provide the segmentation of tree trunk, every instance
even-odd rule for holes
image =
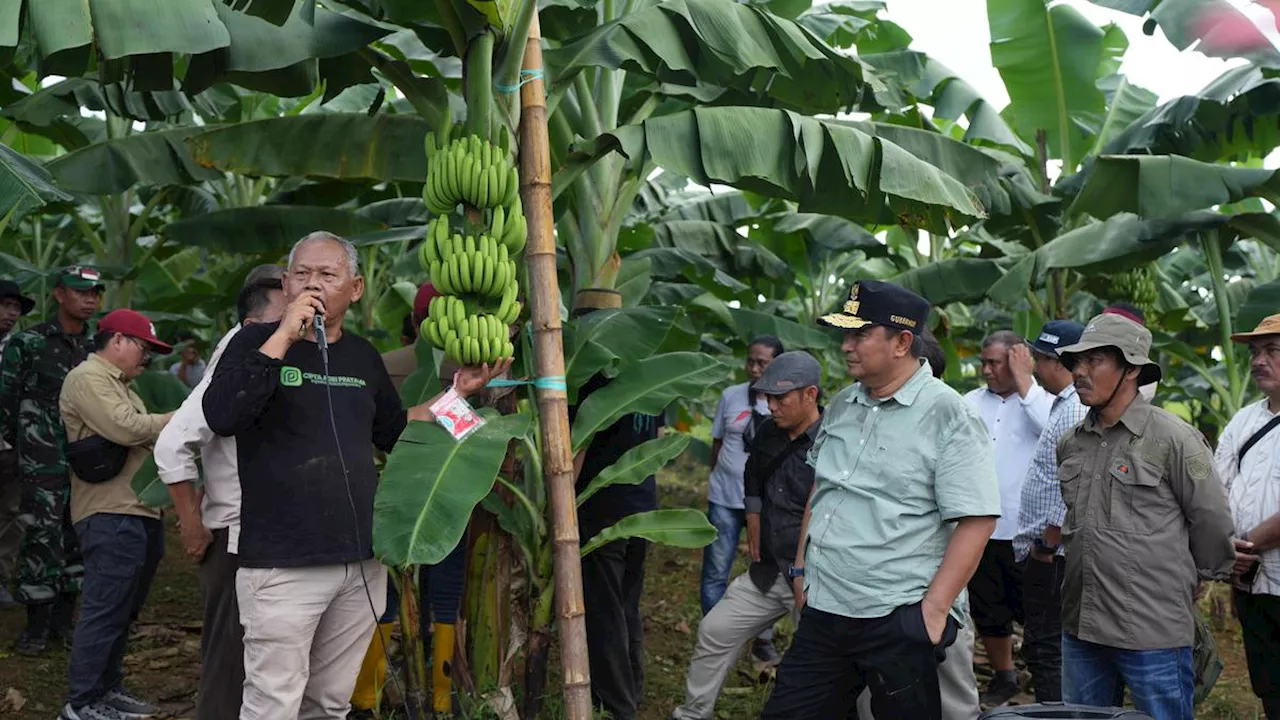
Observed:
[[[525,49],[523,69],[531,72],[528,82],[521,87],[521,119],[519,127],[522,201],[529,227],[527,258],[530,283],[527,294],[533,324],[536,376],[563,380],[565,375],[551,190],[551,171],[539,18],[535,10]],[[574,485],[573,461],[566,392],[562,383],[559,388],[538,387],[537,393],[552,532],[556,613],[560,632],[565,714],[566,720],[590,720],[592,715],[579,544]]]

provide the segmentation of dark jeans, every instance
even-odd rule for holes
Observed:
[[[608,712],[614,720],[634,720],[643,693],[644,667],[640,605],[648,541],[638,538],[610,542],[582,559],[583,590],[586,601],[585,616],[593,701],[596,706]]]
[[[94,514],[74,525],[84,560],[84,576],[81,612],[75,631],[68,672],[69,702],[76,709],[98,701],[107,693],[121,686],[123,679],[122,663],[131,624],[137,619],[164,551],[163,525],[158,519],[116,514]]]
[[[872,713],[878,718],[898,718],[916,720],[941,720],[941,708],[937,668],[945,656],[945,648],[955,642],[960,625],[949,616],[941,644],[935,647],[929,639],[919,602],[899,608],[881,618],[850,618],[805,607],[794,639],[779,668],[776,685],[764,709],[763,718],[770,720],[827,720],[851,716],[850,706],[866,687],[872,692]]]
[[[986,546],[978,567],[968,584],[972,616],[979,637],[1008,638],[1012,633],[1014,621],[1023,622],[1022,567],[1016,562],[1011,540],[990,540]]]
[[[1027,559],[1022,573],[1023,587],[1022,598],[1025,614],[1022,654],[1032,675],[1036,701],[1040,703],[1061,701],[1062,697],[1062,647],[1061,593],[1066,559],[1058,555],[1052,562],[1044,562],[1033,557]]]
[[[1241,627],[1244,647],[1253,692],[1261,699],[1268,720],[1280,720],[1280,597],[1271,595],[1243,593],[1234,591],[1234,604]]]
[[[1194,676],[1191,647],[1150,650],[1126,650],[1083,641],[1065,632],[1063,638],[1063,695],[1066,703],[1100,707],[1114,707],[1120,690],[1127,686],[1136,709],[1158,720],[1193,720]]]
[[[240,622],[235,582],[236,572],[239,566],[237,555],[228,553],[228,529],[212,529],[213,539],[197,569],[203,605],[203,629],[201,639],[201,670],[196,709],[197,720],[236,720],[240,713],[244,676],[243,629]]]

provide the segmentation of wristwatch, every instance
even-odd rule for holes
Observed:
[[[803,578],[805,575],[805,567],[797,567],[793,564],[787,568],[787,576],[792,579],[799,578]]]
[[[1032,551],[1044,555],[1055,555],[1061,546],[1049,546],[1045,544],[1042,538],[1034,538]]]

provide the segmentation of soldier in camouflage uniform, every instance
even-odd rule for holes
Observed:
[[[0,437],[0,608],[15,604],[9,586],[17,560],[20,542],[23,533],[19,522],[20,484],[18,475],[16,451]],[[0,280],[0,356],[11,338],[18,318],[29,313],[35,307],[35,302],[22,294],[18,285],[10,280]]]
[[[5,349],[0,369],[0,437],[17,450],[22,489],[20,511],[25,532],[15,579],[17,600],[27,606],[27,626],[16,647],[21,654],[42,654],[50,637],[69,643],[74,609],[82,572],[76,538],[69,519],[69,473],[64,454],[65,438],[59,407],[59,396],[66,374],[89,355],[92,343],[86,322],[98,311],[103,287],[98,271],[74,265],[59,272],[53,293],[58,309],[55,317],[13,337]]]

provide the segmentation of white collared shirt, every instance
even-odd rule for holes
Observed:
[[[1274,429],[1252,446],[1241,462],[1237,465],[1239,450],[1249,438],[1275,416],[1267,407],[1268,402],[1265,398],[1245,407],[1233,417],[1222,433],[1215,456],[1216,469],[1226,488],[1237,536],[1242,535],[1255,527],[1264,520],[1280,511],[1280,428]],[[1255,579],[1251,592],[1272,595],[1280,595],[1280,548],[1261,553],[1262,566]]]
[[[1022,487],[1038,441],[1050,414],[1054,397],[1033,381],[1025,399],[1015,392],[1004,398],[984,386],[966,394],[965,399],[976,409],[986,425],[993,446],[1000,491],[1002,511],[991,539],[1012,541],[1018,530]]]
[[[242,328],[237,324],[218,343],[201,380],[185,400],[161,433],[155,447],[155,458],[161,480],[166,484],[195,481],[200,477],[195,458],[199,452],[204,472],[204,494],[201,506],[202,524],[211,529],[228,528],[228,552],[235,555],[238,551],[241,497],[235,437],[218,437],[208,426],[203,413],[203,397],[212,379],[217,364],[227,344]]]

